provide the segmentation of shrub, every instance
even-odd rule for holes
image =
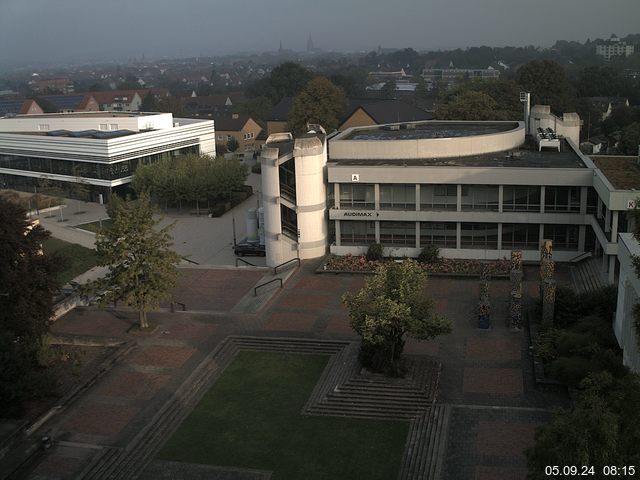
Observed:
[[[436,263],[440,260],[439,249],[436,245],[428,245],[423,247],[418,257],[418,261],[421,263]]]
[[[366,261],[379,261],[383,259],[383,246],[378,243],[374,243],[369,246],[366,255]]]

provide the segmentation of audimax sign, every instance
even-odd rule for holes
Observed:
[[[378,217],[380,213],[368,211],[346,211],[343,213],[343,217]]]

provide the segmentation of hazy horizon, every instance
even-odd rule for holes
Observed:
[[[452,49],[486,45],[492,47],[533,45],[547,47],[557,40],[573,40],[584,42],[588,38],[608,38],[613,32],[622,37],[630,33],[639,33],[640,0],[613,0],[611,8],[601,9],[602,2],[591,0],[575,0],[526,2],[522,0],[482,0],[478,2],[459,0],[402,0],[395,2],[353,0],[347,4],[333,0],[314,2],[295,0],[238,0],[234,2],[202,0],[185,0],[179,3],[162,0],[150,0],[98,2],[94,0],[0,0],[0,46],[0,64],[40,62],[108,61],[120,58],[212,56],[246,52],[276,51],[281,41],[284,48],[299,51],[305,49],[308,36],[312,35],[315,46],[325,50],[344,51],[372,50],[378,46],[422,50]]]

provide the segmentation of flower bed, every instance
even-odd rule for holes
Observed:
[[[503,259],[491,261],[487,261],[471,259],[457,259],[441,258],[437,262],[427,263],[420,263],[423,269],[432,274],[443,274],[458,275],[479,276],[483,265],[488,265],[489,275],[494,276],[509,276],[511,265],[509,260]],[[394,261],[390,258],[383,261],[367,261],[364,256],[355,256],[349,254],[342,256],[338,256],[332,255],[328,256],[320,270],[333,273],[348,272],[352,272],[373,273],[377,267],[383,262]]]

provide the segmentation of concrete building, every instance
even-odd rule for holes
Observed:
[[[640,373],[640,342],[639,338],[640,329],[637,325],[633,309],[640,301],[640,280],[636,274],[633,265],[632,256],[640,256],[640,246],[631,233],[621,233],[620,237],[618,257],[620,267],[618,285],[618,296],[614,328],[615,335],[623,352],[623,363],[635,372]]]
[[[351,128],[328,139],[328,154],[320,148],[326,142],[322,136],[284,141],[280,135],[269,138],[262,154],[263,189],[266,229],[271,235],[267,249],[267,263],[272,265],[296,256],[323,255],[321,244],[326,243],[330,252],[338,255],[365,253],[371,243],[382,243],[386,256],[415,257],[426,245],[437,245],[444,257],[494,259],[506,257],[512,249],[522,249],[525,260],[538,261],[540,241],[547,238],[554,240],[554,260],[569,261],[588,251],[602,258],[602,268],[613,282],[616,268],[617,234],[628,229],[626,210],[637,194],[628,184],[616,184],[614,173],[629,166],[599,159],[599,167],[577,149],[580,120],[575,113],[556,118],[545,105],[531,108],[527,132],[524,122],[452,122],[430,121]],[[317,172],[313,175],[315,186],[309,179],[307,158],[317,170],[327,156],[324,178]],[[301,222],[298,217],[311,211],[318,215],[314,222]],[[640,179],[640,170],[628,170],[626,177]],[[318,210],[326,204],[326,214],[321,217]],[[269,205],[274,210],[272,215],[266,214]],[[306,204],[298,204],[302,193]]]
[[[612,35],[609,40],[602,43],[598,43],[596,46],[596,55],[603,56],[606,61],[608,61],[615,56],[623,56],[627,57],[634,54],[634,45],[630,45],[625,42],[620,40],[616,35]]]
[[[442,83],[446,85],[452,86],[461,81],[469,79],[490,80],[498,79],[500,76],[500,71],[491,67],[484,69],[478,69],[456,68],[423,69],[422,76],[430,89],[434,88],[438,83]]]
[[[63,188],[73,183],[82,183],[88,188],[94,201],[102,194],[106,199],[114,191],[126,192],[134,171],[138,166],[189,153],[205,154],[215,156],[215,134],[213,122],[209,120],[175,119],[168,113],[143,113],[83,112],[81,113],[29,115],[0,119],[0,187],[34,190],[43,178]]]

